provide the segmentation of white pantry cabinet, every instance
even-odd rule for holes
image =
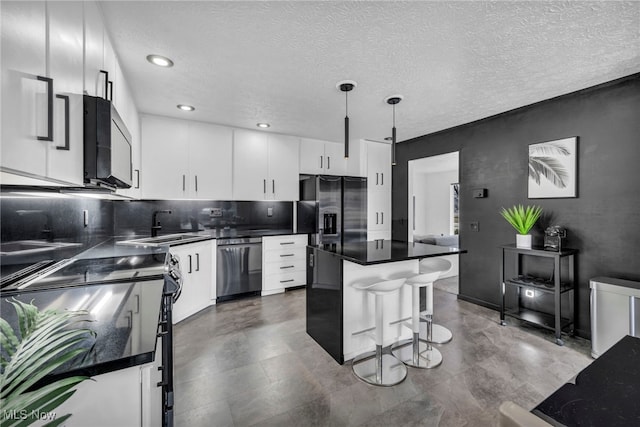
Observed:
[[[140,173],[142,184],[142,196],[147,199],[186,199],[230,200],[232,195],[231,177],[232,173],[232,132],[231,128],[198,122],[148,115],[143,115],[142,120],[142,169]]]
[[[368,191],[367,198],[367,207],[368,216],[367,220],[368,240],[383,239],[391,239],[391,148],[389,144],[383,143],[379,143],[367,141],[364,146],[366,152],[367,164],[367,187]]]
[[[214,303],[216,295],[215,272],[216,240],[210,240],[201,242],[170,247],[171,254],[178,256],[183,278],[183,282],[181,294],[173,306],[173,320],[174,324],[200,311]]]
[[[59,184],[82,185],[82,109],[81,98],[83,83],[83,10],[81,2],[12,2],[0,2],[2,53],[2,145],[2,171],[20,175],[48,179]]]
[[[236,129],[234,133],[233,150],[233,200],[299,200],[299,166],[299,138],[253,131]]]

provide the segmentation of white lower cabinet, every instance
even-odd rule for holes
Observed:
[[[300,235],[267,236],[263,237],[263,286],[262,295],[269,295],[282,292],[288,287],[306,285],[306,249],[308,237],[305,233]]]
[[[76,393],[54,411],[59,417],[71,413],[71,418],[63,424],[67,427],[83,427],[87,426],[98,427],[126,426],[155,427],[162,425],[162,388],[157,385],[162,379],[162,372],[158,369],[162,364],[161,340],[159,337],[156,344],[155,360],[151,363],[131,367],[95,376],[79,384]]]
[[[148,365],[142,365],[123,369],[92,377],[92,380],[86,380],[78,385],[76,393],[54,411],[59,416],[71,413],[72,417],[65,422],[65,427],[82,427],[143,426],[141,410],[143,392],[141,380],[141,369]]]
[[[216,240],[199,242],[171,247],[170,252],[178,256],[182,273],[183,281],[181,294],[173,306],[173,320],[174,324],[202,310],[212,304],[215,299],[215,272]]]

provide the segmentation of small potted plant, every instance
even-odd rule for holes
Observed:
[[[542,212],[542,208],[538,206],[528,206],[525,208],[522,204],[508,209],[502,208],[501,215],[515,228],[518,233],[516,236],[516,246],[519,248],[524,248],[531,249],[532,245],[532,237],[529,232],[539,218]]]

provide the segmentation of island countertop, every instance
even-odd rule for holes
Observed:
[[[337,255],[344,260],[356,263],[362,265],[370,265],[433,257],[466,253],[467,251],[456,247],[440,246],[414,242],[408,242],[392,240],[377,240],[373,241],[366,241],[342,244],[331,244],[312,246],[308,247]]]

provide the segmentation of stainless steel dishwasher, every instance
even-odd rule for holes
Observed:
[[[262,238],[239,238],[217,239],[217,301],[223,301],[240,296],[259,295],[262,289]]]

